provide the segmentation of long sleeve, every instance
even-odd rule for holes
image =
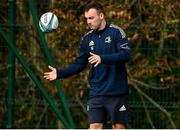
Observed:
[[[87,59],[88,59],[87,49],[85,43],[82,42],[80,47],[80,51],[79,55],[76,59],[74,63],[70,64],[68,67],[63,69],[57,70],[57,79],[64,78],[66,78],[75,74],[77,74],[81,72],[83,70],[84,70],[87,65],[88,61]]]
[[[127,37],[126,37],[124,32],[123,31],[124,35],[122,35],[122,32],[118,31],[117,32],[115,36],[115,40],[116,44],[117,52],[113,54],[106,54],[100,55],[102,63],[111,64],[123,62],[127,62],[130,58],[131,56],[131,52],[130,45],[129,45]]]

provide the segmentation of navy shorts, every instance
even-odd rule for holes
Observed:
[[[115,96],[101,96],[89,98],[87,105],[87,110],[89,122],[90,124],[95,123],[101,123],[105,124],[109,118],[112,124],[113,125],[118,123],[126,125],[130,122],[130,117],[128,103],[128,95],[117,95]]]

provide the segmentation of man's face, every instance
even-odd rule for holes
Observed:
[[[101,22],[103,18],[103,14],[102,13],[98,13],[96,9],[92,8],[93,9],[89,9],[86,13],[85,11],[85,16],[87,23],[91,30],[92,28],[94,30],[99,28],[101,24]]]

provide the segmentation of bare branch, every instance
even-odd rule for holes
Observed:
[[[141,90],[130,78],[129,83],[130,84],[139,92],[137,93],[139,93],[148,100],[156,107],[165,114],[168,118],[174,130],[175,128],[176,130],[176,125],[175,124],[171,117],[171,114],[162,107],[150,97]]]
[[[158,90],[163,90],[171,88],[169,87],[154,87],[145,83],[141,81],[139,81],[135,79],[131,78],[131,82],[132,81],[138,84],[147,88]]]
[[[86,114],[87,113],[86,108],[82,102],[81,102],[79,98],[78,93],[76,93],[76,99],[77,103],[81,106],[84,113]]]
[[[39,128],[41,121],[44,116],[46,111],[47,111],[48,106],[47,102],[39,118],[39,121],[37,123],[35,128]]]
[[[155,129],[155,127],[152,120],[151,119],[150,115],[145,104],[143,96],[139,93],[141,99],[143,103],[143,106],[145,110],[145,112],[147,116],[147,118],[152,128]]]

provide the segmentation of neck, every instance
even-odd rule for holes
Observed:
[[[98,32],[99,31],[103,30],[106,26],[106,21],[104,19],[101,23],[100,27],[98,28]]]

